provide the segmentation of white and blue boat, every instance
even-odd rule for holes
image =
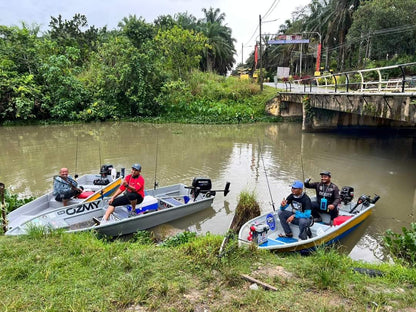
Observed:
[[[305,240],[299,239],[299,225],[289,224],[294,237],[281,237],[285,234],[280,223],[278,215],[278,211],[272,211],[250,220],[243,225],[240,230],[238,236],[239,246],[246,246],[250,244],[254,244],[260,249],[271,250],[279,252],[308,251],[315,249],[318,246],[331,244],[339,240],[347,235],[365,221],[371,215],[376,202],[380,198],[377,194],[372,200],[368,195],[363,195],[354,203],[351,196],[343,196],[341,190],[341,197],[342,201],[339,207],[339,216],[331,222],[329,214],[321,213],[322,218],[322,222],[315,222],[310,227],[310,235]],[[352,189],[349,186],[342,189]]]

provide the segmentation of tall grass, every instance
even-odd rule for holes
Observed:
[[[416,282],[414,270],[389,264],[364,266],[381,269],[385,275],[371,279],[366,275],[354,273],[353,267],[364,264],[357,263],[333,250],[320,251],[308,257],[302,257],[296,254],[283,255],[245,248],[234,249],[222,258],[217,256],[223,237],[211,234],[193,238],[174,247],[159,247],[147,242],[143,245],[138,237],[147,237],[143,233],[129,240],[114,240],[98,239],[93,232],[72,234],[57,232],[45,236],[29,235],[18,237],[0,236],[0,293],[2,297],[0,311],[194,311],[198,310],[221,311],[363,311],[370,307],[385,307],[391,311],[414,307],[416,303]],[[278,288],[277,292],[249,290],[250,284],[241,278],[241,274],[248,274]]]

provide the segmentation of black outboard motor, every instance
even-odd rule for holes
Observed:
[[[230,182],[226,182],[226,186],[225,186],[224,190],[212,190],[212,184],[210,179],[208,178],[197,177],[193,179],[191,187],[185,187],[191,189],[191,194],[193,195],[194,199],[196,199],[200,193],[205,194],[206,197],[215,196],[217,191],[218,192],[223,192],[225,197],[229,192],[230,184]]]
[[[354,188],[349,186],[343,186],[340,193],[341,202],[343,202],[345,206],[346,205],[350,203],[354,197]]]
[[[369,196],[365,195],[361,195],[358,199],[356,204],[349,212],[349,213],[353,213],[358,206],[361,205],[364,207],[368,207],[370,204],[370,202],[371,198]]]
[[[212,187],[211,179],[207,178],[195,177],[192,182],[192,192],[190,192],[194,195],[195,199],[200,193],[205,194],[209,193]],[[215,193],[211,195],[215,195]]]
[[[108,165],[102,165],[100,169],[100,179],[97,179],[93,181],[93,184],[96,185],[106,185],[110,183],[109,179],[106,177],[110,175],[113,168],[113,165],[106,164]]]
[[[380,199],[380,196],[376,194],[375,193],[375,197],[370,201],[373,205],[374,204]]]
[[[101,178],[105,178],[109,175],[111,175],[111,172],[113,168],[113,165],[106,164],[108,165],[102,165],[100,171]]]

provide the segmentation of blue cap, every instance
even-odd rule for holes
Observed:
[[[295,181],[292,185],[292,188],[303,189],[303,183],[300,181],[299,180]]]
[[[132,168],[137,170],[140,171],[141,169],[141,165],[138,163],[135,164],[134,165],[133,163]]]

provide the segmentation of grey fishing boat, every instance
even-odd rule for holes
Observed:
[[[79,186],[82,186],[83,192],[77,197],[71,199],[66,208],[71,207],[75,207],[79,205],[95,202],[100,199],[110,196],[117,190],[121,183],[122,178],[120,173],[111,165],[102,165],[99,174],[87,174],[80,177],[76,176],[76,180]],[[7,216],[7,232],[14,232],[14,229],[24,224],[35,217],[64,208],[62,202],[56,201],[52,191],[43,195],[11,212]]]
[[[213,201],[217,192],[222,192],[226,195],[228,195],[230,183],[228,182],[223,190],[212,190],[211,180],[207,178],[194,178],[191,187],[181,183],[177,184],[145,191],[145,197],[142,203],[136,207],[134,212],[129,205],[116,207],[111,219],[105,223],[100,223],[108,205],[109,198],[101,198],[95,201],[79,203],[74,205],[53,209],[33,216],[17,226],[9,229],[5,235],[16,235],[27,234],[31,228],[43,228],[47,231],[61,229],[67,232],[94,231],[107,236],[119,236],[129,234],[185,217],[211,207]]]

